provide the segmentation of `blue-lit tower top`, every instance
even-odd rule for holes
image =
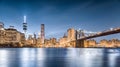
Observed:
[[[26,16],[24,16],[23,28],[24,32],[25,34],[27,30],[27,27]]]

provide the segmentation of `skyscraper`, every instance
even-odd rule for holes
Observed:
[[[26,16],[24,16],[23,28],[24,32],[25,34],[27,30],[27,27]]]
[[[24,16],[23,28],[25,36],[26,37],[27,37],[26,34],[27,29],[27,25],[26,16]]]
[[[41,24],[41,40],[42,44],[44,44],[45,34],[45,33],[44,30],[45,32],[44,28],[44,24]]]

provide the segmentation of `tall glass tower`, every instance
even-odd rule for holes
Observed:
[[[23,28],[25,36],[26,36],[27,28],[26,16],[24,16]]]
[[[45,34],[44,24],[41,24],[41,36],[42,44],[44,44]]]

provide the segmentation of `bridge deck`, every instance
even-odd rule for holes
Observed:
[[[113,34],[120,33],[120,28],[116,28],[116,29],[111,30],[99,33],[95,34],[91,36],[84,37],[77,40],[84,40],[92,38],[96,38],[97,37],[109,35]]]

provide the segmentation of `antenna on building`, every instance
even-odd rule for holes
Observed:
[[[27,28],[26,16],[24,16],[24,19],[23,26],[24,33],[26,36]]]
[[[24,23],[26,23],[26,16],[24,16]]]

